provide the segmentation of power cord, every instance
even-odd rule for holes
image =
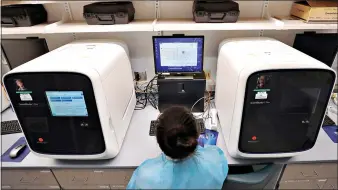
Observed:
[[[193,109],[196,104],[203,99],[205,99],[205,97],[201,97],[203,98],[198,99],[193,105],[190,110],[191,113]]]
[[[196,119],[200,119],[201,118],[205,121],[206,119],[211,118],[210,111],[211,107],[212,93],[208,91],[207,92],[206,91],[207,95],[207,96],[201,98],[196,101],[193,105],[190,110],[192,112],[195,105],[203,99],[204,99],[204,112],[196,116],[195,114]]]

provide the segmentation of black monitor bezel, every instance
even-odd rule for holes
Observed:
[[[326,65],[330,67],[332,67],[334,64],[335,59],[338,53],[338,44],[334,44],[336,45],[332,52],[331,51],[332,55],[328,56],[330,60],[328,63],[324,62],[315,57],[319,56],[323,57],[322,54],[318,54],[317,50],[316,53],[311,55],[307,52],[305,51],[311,51],[318,47],[323,47],[327,45],[329,43],[326,43],[325,39],[336,38],[337,38],[338,34],[336,33],[323,33],[309,32],[305,32],[303,33],[296,34],[292,47],[320,61]],[[314,47],[306,45],[308,40],[321,41],[321,43],[317,45],[319,46]],[[315,42],[311,42],[309,44],[313,43]]]
[[[203,72],[204,60],[204,43],[205,39],[203,35],[185,36],[177,36],[173,35],[175,36],[152,36],[153,52],[154,63],[155,73],[158,74],[166,73],[173,74],[177,74],[181,73],[186,74],[192,74],[201,73]],[[192,72],[158,72],[157,67],[155,53],[155,39],[157,39],[158,38],[202,38],[203,43],[202,44],[202,62],[201,69],[200,71]]]
[[[44,47],[43,47],[45,51],[45,53],[48,53],[49,51],[49,49],[45,38],[16,38],[18,39],[14,38],[10,38],[6,39],[2,39],[2,41],[17,41],[21,42],[36,41],[40,42]],[[6,53],[8,53],[3,46],[2,42],[1,41],[1,46],[4,57],[5,58],[7,63],[10,70],[14,69],[15,67],[13,69],[13,65],[11,65],[10,61],[7,56]]]

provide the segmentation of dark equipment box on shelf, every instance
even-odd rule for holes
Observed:
[[[237,21],[240,12],[238,3],[235,2],[230,0],[195,0],[193,6],[193,18],[195,22],[200,23],[233,23]]]
[[[20,5],[14,5],[2,6],[1,9],[1,23],[3,27],[24,27],[31,26],[46,22],[47,20],[47,13],[43,5],[39,4],[22,4]]]
[[[120,1],[122,2],[100,2],[94,3],[87,5],[84,6],[83,11],[83,15],[88,25],[105,25],[122,24],[126,24],[130,22],[134,19],[135,11],[134,7],[132,2],[124,2]]]

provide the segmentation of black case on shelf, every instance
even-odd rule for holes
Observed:
[[[122,2],[100,2],[94,3],[87,5],[84,6],[83,11],[83,15],[88,25],[105,25],[122,24],[126,24],[130,22],[134,19],[135,11],[134,7],[132,2],[124,2],[120,1]]]
[[[31,26],[46,22],[47,20],[47,12],[42,4],[23,4],[19,5],[14,5],[2,6],[1,9],[1,23],[3,27],[24,27]]]
[[[195,0],[193,6],[193,18],[196,23],[232,23],[237,21],[240,12],[238,3],[235,2],[230,0]]]

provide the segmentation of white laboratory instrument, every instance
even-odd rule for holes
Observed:
[[[3,81],[29,147],[36,155],[58,159],[106,159],[115,157],[121,148],[135,107],[136,101],[132,73],[127,46],[122,42],[110,40],[87,40],[70,43],[26,63],[12,70],[4,76]]]
[[[335,72],[330,68],[321,62],[279,41],[269,38],[236,38],[223,41],[220,45],[218,58],[215,101],[222,132],[230,155],[234,157],[251,158],[259,158],[290,157],[301,153],[312,148],[316,141],[324,116],[329,99],[336,77]]]

